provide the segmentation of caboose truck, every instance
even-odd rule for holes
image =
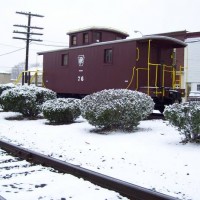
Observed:
[[[180,89],[175,89],[176,85],[181,86],[177,81],[177,77],[176,56],[176,48],[183,48],[187,45],[183,42],[174,38],[163,36],[145,36],[135,39],[125,39],[129,35],[120,31],[108,28],[100,28],[92,27],[90,28],[69,32],[69,48],[58,50],[37,53],[43,56],[43,82],[46,87],[56,92],[58,96],[69,97],[75,97],[80,98],[86,95],[105,89],[109,89],[113,88],[117,89],[121,88],[140,91],[149,95],[154,99],[155,105],[155,109],[159,110],[163,112],[165,106],[177,102],[181,102],[181,95],[184,91]]]

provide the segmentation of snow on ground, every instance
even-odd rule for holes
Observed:
[[[77,178],[69,174],[58,173],[51,168],[44,167],[40,165],[32,165],[26,161],[17,161],[6,163],[8,162],[1,162],[10,159],[8,160],[13,160],[13,157],[8,155],[2,154],[0,149],[0,155],[1,169],[4,167],[4,170],[0,171],[0,177],[2,177],[0,184],[0,194],[8,200],[34,200],[38,199],[43,200],[64,200],[71,199],[80,200],[85,199],[94,200],[92,199],[98,200],[107,199],[111,200],[120,199],[127,200],[127,198],[123,197],[116,192],[106,189],[102,188],[82,179]]]
[[[156,191],[182,199],[189,199],[196,200],[200,199],[199,181],[200,175],[200,145],[194,144],[184,144],[180,143],[181,137],[177,131],[172,127],[166,125],[167,121],[157,120],[146,120],[142,121],[135,132],[128,133],[120,132],[116,132],[100,134],[92,132],[93,127],[86,122],[83,118],[79,118],[75,123],[68,125],[49,125],[46,119],[30,120],[5,120],[6,117],[18,116],[18,113],[6,112],[0,112],[0,139],[7,141],[11,141],[15,144],[19,144],[26,148],[28,148],[80,166],[89,169],[147,188],[156,190]]]

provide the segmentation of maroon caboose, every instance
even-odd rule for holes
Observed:
[[[163,111],[164,105],[168,105],[181,100],[181,91],[175,89],[177,76],[176,75],[177,70],[176,63],[176,48],[183,48],[187,45],[179,40],[170,37],[162,36],[145,36],[135,39],[126,39],[128,34],[120,31],[108,28],[97,28],[93,27],[67,33],[69,36],[69,48],[58,50],[37,53],[43,56],[43,80],[45,87],[46,87],[56,92],[58,96],[73,97],[81,97],[105,89],[116,88],[114,89],[124,88],[141,91],[151,96],[154,100],[156,104],[154,108]]]

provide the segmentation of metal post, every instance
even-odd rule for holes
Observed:
[[[38,86],[38,69],[35,74],[35,85]]]
[[[28,20],[27,32],[26,45],[26,52],[25,67],[25,83],[26,83],[30,82],[28,80],[28,74],[27,76],[28,68],[29,54],[29,49],[30,35],[30,31],[31,17],[31,16],[29,11]]]
[[[44,17],[44,16],[36,14],[32,14],[31,12],[27,13],[23,12],[15,12],[18,14],[27,15],[28,17],[28,25],[12,25],[14,26],[22,28],[26,28],[27,32],[14,30],[13,33],[24,34],[26,35],[26,38],[20,37],[13,37],[13,39],[27,40],[26,41],[26,47],[25,64],[24,79],[24,83],[29,83],[30,81],[30,76],[28,76],[28,72],[29,56],[29,45],[31,41],[43,42],[39,39],[34,39],[30,36],[37,35],[44,35],[41,33],[37,33],[30,31],[33,29],[44,29],[40,27],[31,26],[31,17]]]
[[[29,86],[30,84],[31,72],[29,72],[31,71],[27,72],[27,81],[29,82],[27,82]]]
[[[22,85],[24,85],[24,76],[25,76],[23,71],[22,74]]]
[[[147,93],[149,96],[150,92],[150,88],[149,90],[150,84],[150,53],[151,45],[150,47],[151,43],[151,40],[149,40],[148,43],[148,84]]]

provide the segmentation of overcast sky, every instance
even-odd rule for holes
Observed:
[[[34,36],[33,38],[44,40],[39,45],[33,44],[30,45],[30,56],[29,63],[33,64],[37,62],[42,62],[42,56],[37,56],[37,52],[58,48],[54,46],[68,46],[68,37],[66,33],[71,30],[93,26],[102,26],[115,28],[127,32],[132,37],[137,37],[142,36],[138,33],[134,33],[134,30],[138,30],[142,32],[142,34],[149,34],[176,31],[185,30],[193,32],[200,31],[200,25],[199,21],[200,17],[200,0],[103,0],[99,1],[95,0],[1,0],[0,13],[1,34],[0,41],[0,70],[4,68],[8,69],[21,62],[25,62],[25,49],[18,50],[26,46],[25,41],[21,40],[12,39],[13,36],[23,37],[23,34],[14,34],[12,30],[26,31],[26,29],[15,27],[13,27],[14,24],[27,25],[28,21],[28,17],[24,15],[16,14],[16,11],[25,12],[29,12],[36,14],[44,15],[44,18],[34,17],[31,18],[31,25],[34,26],[43,27],[45,30],[33,30],[33,32],[40,32],[44,34],[43,36]]]

